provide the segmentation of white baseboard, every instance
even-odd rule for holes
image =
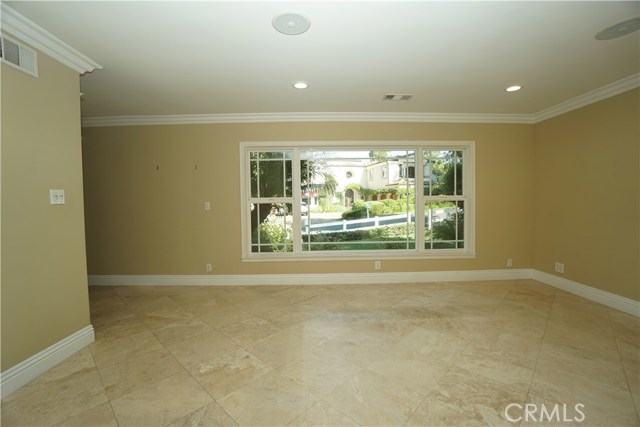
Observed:
[[[93,325],[89,325],[70,335],[11,368],[1,373],[0,374],[0,397],[4,398],[62,361],[88,345],[95,340]]]
[[[236,286],[259,285],[326,285],[351,284],[423,283],[446,281],[514,280],[531,278],[531,269],[507,269],[503,270],[438,271],[428,272],[410,272],[350,273],[303,274],[266,274],[244,275],[89,275],[89,286]]]
[[[533,279],[565,291],[604,305],[611,308],[636,316],[640,317],[640,302],[592,287],[554,275],[537,270],[533,270]]]
[[[219,275],[89,275],[89,285],[94,286],[236,286],[259,285],[317,285],[362,284],[415,283],[468,281],[508,280],[533,279],[554,287],[588,299],[629,314],[640,316],[640,302],[534,269],[501,269],[495,270],[444,271],[402,272],[358,273],[296,274]]]

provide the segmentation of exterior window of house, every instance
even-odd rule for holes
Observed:
[[[369,174],[369,180],[372,181],[374,180],[374,173],[373,169],[369,169],[368,176]]]
[[[392,143],[385,141],[371,150],[370,143],[289,143],[241,143],[243,260],[309,259],[354,257],[455,258],[474,256],[474,183],[474,142],[433,142]],[[386,161],[383,171],[384,183],[365,179],[373,174],[373,163],[379,163],[381,155]],[[423,182],[416,180],[414,176],[424,176]],[[360,177],[361,182],[354,182],[353,177]],[[351,177],[344,172],[347,166]],[[354,188],[360,196],[355,198]]]
[[[387,167],[385,166],[383,166],[381,170],[381,176],[383,179],[387,177]]]
[[[415,168],[414,166],[410,166],[406,167],[402,164],[401,173],[401,177],[403,178],[407,178],[411,179],[415,178]]]

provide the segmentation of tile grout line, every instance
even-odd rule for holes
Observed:
[[[531,391],[533,383],[537,373],[538,365],[544,344],[548,327],[551,319],[551,314],[554,306],[557,302],[557,294],[553,292],[553,301],[550,308],[546,318],[545,328],[543,334],[537,356],[535,362],[533,370],[533,374],[529,383],[529,387],[527,391],[527,395],[524,403],[526,404],[527,400],[531,398]]]
[[[633,403],[636,414],[637,421],[640,423],[640,412],[636,404],[629,380],[629,376],[625,367],[624,363],[624,359],[620,350],[619,340],[617,335],[615,329],[612,324],[615,321],[611,318],[610,309],[607,309],[607,318],[612,329],[617,351],[627,387],[632,403]]]

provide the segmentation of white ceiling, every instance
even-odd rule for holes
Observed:
[[[91,1],[9,2],[4,3],[105,67],[82,76],[80,85],[84,94],[83,117],[257,113],[318,112],[440,113],[461,114],[533,114],[639,72],[640,68],[640,31],[609,41],[596,41],[595,34],[607,27],[640,14],[640,1],[534,2],[314,1],[123,2]],[[283,11],[297,11],[311,18],[311,30],[299,36],[282,35],[271,26],[272,18]],[[413,100],[403,102],[381,100],[388,93],[413,94]],[[301,91],[291,87],[296,80],[308,81],[310,88]],[[507,93],[504,89],[513,83],[524,86],[520,92]]]

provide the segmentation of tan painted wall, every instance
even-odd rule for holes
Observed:
[[[564,262],[565,274],[560,276],[635,300],[640,299],[640,91],[636,89],[535,125],[535,208],[534,268],[554,274],[554,262]]]
[[[239,159],[239,142],[265,140],[476,140],[477,211],[476,260],[383,260],[383,271],[430,271],[504,268],[508,256],[514,259],[514,268],[529,268],[532,262],[533,127],[529,125],[374,123],[280,123],[275,124],[223,124],[84,128],[83,138],[88,264],[89,274],[205,274],[205,263],[212,263],[215,274],[373,272],[372,261],[277,262],[243,263],[241,259]],[[201,206],[207,200],[212,201],[212,210],[206,213]]]
[[[88,325],[89,318],[85,252],[80,124],[79,74],[39,53],[39,78],[35,78],[4,64],[1,69],[1,220],[2,235],[1,296],[1,371],[5,370]],[[50,188],[66,190],[66,206],[50,206],[48,201]]]

